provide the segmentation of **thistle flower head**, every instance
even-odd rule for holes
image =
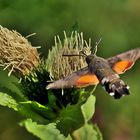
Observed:
[[[49,52],[47,62],[47,68],[50,74],[55,80],[58,79],[59,79],[68,75],[75,71],[76,71],[88,65],[86,64],[85,60],[85,57],[77,56],[71,56],[73,57],[67,56],[62,56],[65,55],[73,55],[77,54],[78,55],[83,49],[85,50],[87,55],[91,53],[91,43],[90,38],[88,43],[84,40],[83,35],[83,33],[72,32],[70,37],[67,37],[66,33],[64,31],[64,41],[62,42],[59,37],[60,36],[55,36],[55,44]]]
[[[33,48],[31,44],[29,43],[27,39],[22,36],[22,35],[17,32],[13,30],[11,31],[6,28],[3,28],[1,25],[0,28],[0,66],[1,66],[5,69],[3,70],[8,69],[9,71],[9,77],[12,72],[16,73],[20,73],[22,75],[26,75],[34,68],[38,66],[40,60],[39,59],[39,55],[36,48]]]

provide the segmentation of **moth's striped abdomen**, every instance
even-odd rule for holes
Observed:
[[[118,78],[113,80],[109,80],[108,78],[104,77],[101,82],[102,85],[109,94],[109,95],[114,96],[115,99],[118,99],[122,97],[122,96],[129,95],[130,94],[129,90],[129,86],[125,84],[122,80]]]

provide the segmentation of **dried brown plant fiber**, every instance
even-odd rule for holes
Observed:
[[[1,26],[0,27],[0,66],[3,67],[4,70],[8,68],[9,74],[8,73],[9,77],[12,72],[17,73],[19,73],[23,75],[27,75],[31,70],[38,66],[40,59],[39,60],[39,55],[36,48],[32,47],[31,43],[19,33],[13,30],[10,30]]]

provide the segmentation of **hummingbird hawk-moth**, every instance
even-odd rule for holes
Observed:
[[[130,94],[129,90],[129,86],[125,84],[123,80],[121,80],[119,74],[123,74],[124,72],[132,67],[137,59],[140,57],[140,48],[137,48],[132,50],[116,55],[116,56],[105,59],[101,57],[96,56],[96,54],[91,54],[87,56],[86,57],[86,62],[88,66],[69,75],[59,80],[57,80],[47,86],[47,89],[60,89],[76,87],[78,88],[85,87],[91,85],[96,85],[100,83],[109,94],[109,95],[114,96],[115,99],[118,99],[125,95],[129,95]]]

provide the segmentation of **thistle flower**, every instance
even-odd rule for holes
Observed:
[[[55,36],[55,44],[52,48],[52,50],[49,50],[48,59],[46,60],[47,62],[47,68],[51,76],[52,77],[56,80],[57,79],[59,79],[68,75],[75,71],[76,71],[86,66],[85,58],[80,56],[79,57],[75,56],[70,57],[68,56],[62,56],[65,55],[73,55],[78,54],[84,49],[85,52],[86,50],[86,54],[90,54],[91,52],[91,42],[90,38],[88,44],[83,38],[83,33],[72,32],[70,37],[67,37],[66,32],[64,32],[64,40],[63,42],[61,41],[59,36]]]
[[[40,58],[39,60],[39,55],[36,48],[32,47],[32,46],[28,40],[22,36],[22,35],[17,32],[13,30],[11,31],[6,28],[3,28],[1,25],[0,28],[0,66],[2,66],[4,70],[8,68],[9,74],[8,73],[9,77],[12,72],[16,73],[15,74],[19,73],[23,76],[28,74],[31,70],[38,66],[39,64]]]

